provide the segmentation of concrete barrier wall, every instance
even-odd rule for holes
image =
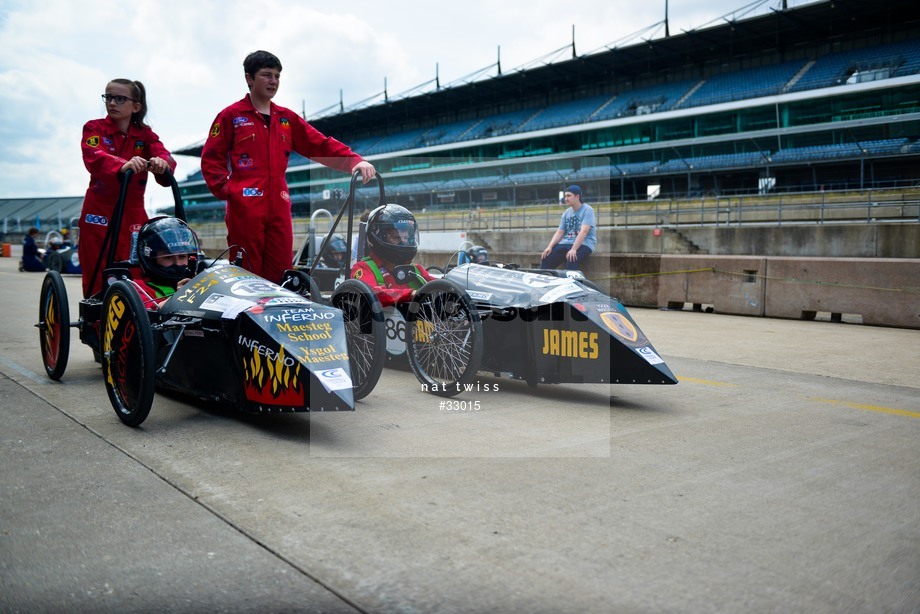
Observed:
[[[866,324],[920,329],[920,259],[747,257],[696,255],[636,255],[593,255],[586,262],[582,272],[606,292],[622,301],[625,305],[655,308],[711,308],[718,313],[749,316],[794,319],[812,319],[819,313],[828,313],[833,320],[849,314]],[[491,252],[490,256],[494,261],[517,264],[526,268],[539,264],[533,255],[508,252]],[[443,266],[447,261],[449,253],[420,253],[419,262]]]
[[[920,260],[860,259],[822,259],[776,258],[768,260],[768,273],[765,310],[768,317],[789,318],[813,318],[816,312],[860,315],[864,324],[920,328]]]
[[[682,308],[686,302],[695,305],[711,305],[714,310],[720,313],[755,316],[765,316],[765,309],[767,258],[757,257],[667,256],[661,258],[661,277],[658,287],[657,307]]]
[[[831,314],[831,319],[841,319],[843,315],[857,316],[865,324],[913,328],[920,328],[920,259],[861,259],[748,257],[744,258],[709,256],[663,256],[657,302],[659,307],[677,307],[689,303],[697,306],[710,305],[717,313],[798,319],[811,319],[821,312]]]

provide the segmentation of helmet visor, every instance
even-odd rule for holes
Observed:
[[[417,239],[416,224],[414,220],[398,220],[384,226],[381,233],[380,239],[388,245],[413,247],[417,246]]]

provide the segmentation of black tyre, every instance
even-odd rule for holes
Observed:
[[[466,293],[450,281],[441,279],[429,282],[419,290],[409,307],[407,321],[407,350],[410,367],[427,390],[440,396],[455,396],[477,375],[481,361],[483,338],[481,319]]]
[[[134,287],[128,281],[116,281],[106,292],[103,302],[101,317],[102,332],[101,351],[102,367],[105,385],[112,406],[123,423],[132,427],[138,426],[147,418],[153,402],[155,378],[155,352],[153,335],[149,317]]]
[[[60,380],[64,373],[68,362],[70,345],[69,307],[64,283],[59,271],[49,271],[44,278],[40,294],[39,317],[39,339],[43,363],[47,374],[52,380]]]
[[[46,257],[45,261],[48,271],[55,271],[61,273],[65,273],[65,262],[63,254],[56,252],[51,252]]]
[[[282,285],[285,288],[297,293],[311,301],[323,304],[323,298],[319,287],[317,283],[310,275],[303,271],[299,270],[290,270],[285,272],[285,279]]]
[[[383,369],[386,357],[386,344],[385,325],[382,308],[378,299],[368,286],[361,281],[350,279],[342,282],[332,294],[331,305],[343,311],[354,396],[355,400],[363,399],[372,391],[379,379]]]

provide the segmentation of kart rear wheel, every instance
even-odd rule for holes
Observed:
[[[410,367],[418,379],[428,391],[440,396],[455,396],[477,375],[482,357],[483,332],[479,315],[466,293],[450,281],[441,279],[429,282],[419,289],[409,306],[407,320],[407,350]]]
[[[40,294],[39,315],[39,339],[43,363],[47,374],[52,379],[56,381],[62,377],[68,363],[70,342],[69,307],[63,279],[58,271],[49,271],[44,278]]]
[[[103,330],[101,348],[102,367],[105,385],[110,401],[120,420],[128,426],[137,427],[147,418],[153,402],[155,377],[155,352],[153,335],[149,317],[137,292],[129,282],[122,280],[111,285],[104,296],[101,317]]]
[[[350,279],[342,282],[332,294],[331,305],[343,311],[354,398],[358,400],[364,398],[373,390],[381,375],[386,357],[386,338],[383,311],[379,300],[365,283],[357,280]]]

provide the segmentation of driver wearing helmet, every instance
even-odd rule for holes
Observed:
[[[331,238],[321,261],[325,266],[336,269],[341,269],[346,265],[347,245],[345,240],[341,235],[337,234]]]
[[[475,245],[466,250],[467,261],[476,264],[488,262],[488,252],[485,247],[479,245]]]
[[[367,221],[366,242],[370,255],[356,262],[351,272],[351,277],[362,281],[370,286],[380,300],[383,307],[411,300],[415,293],[424,283],[435,279],[424,268],[417,264],[413,265],[417,274],[405,285],[397,284],[392,273],[396,266],[409,264],[416,255],[419,247],[417,224],[413,214],[403,207],[393,204],[378,206],[370,214]]]
[[[137,247],[137,258],[143,271],[144,278],[134,281],[146,308],[156,308],[194,275],[198,252],[198,238],[185,222],[176,218],[163,216],[151,219],[143,225],[138,234]]]

